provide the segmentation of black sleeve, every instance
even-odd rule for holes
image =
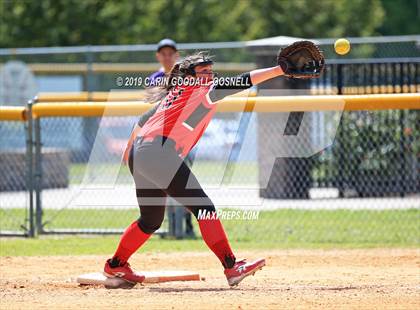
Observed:
[[[143,127],[144,125],[151,116],[155,113],[159,106],[159,103],[158,103],[153,106],[153,107],[143,114],[140,117],[137,124],[138,124],[139,127]]]
[[[231,95],[253,86],[249,71],[240,75],[233,77],[221,77],[217,79],[217,83],[209,94],[210,99],[214,102],[222,99],[227,96]]]

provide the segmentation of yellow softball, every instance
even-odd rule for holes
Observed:
[[[336,53],[340,55],[344,55],[348,53],[350,50],[350,43],[347,39],[341,38],[337,40],[336,40],[334,44],[334,48]]]

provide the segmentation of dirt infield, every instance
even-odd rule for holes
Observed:
[[[232,289],[228,287],[219,263],[210,252],[136,254],[131,263],[137,270],[186,269],[200,272],[206,279],[200,282],[182,282],[137,286],[131,290],[110,290],[100,287],[80,287],[70,279],[81,273],[96,271],[100,269],[106,257],[96,256],[0,257],[0,309],[34,309],[38,308],[59,309],[79,308],[106,309],[199,309],[216,308],[220,309],[291,308],[341,308],[420,309],[420,250],[412,249],[370,249],[366,250],[287,250],[256,252],[241,252],[241,257],[255,258],[266,257],[268,265],[253,277],[247,278],[236,288]]]

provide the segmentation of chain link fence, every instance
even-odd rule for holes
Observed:
[[[221,216],[231,240],[268,240],[274,243],[340,243],[418,245],[420,233],[419,132],[420,110],[386,110],[381,111],[346,111],[342,113],[318,112],[304,112],[313,126],[306,138],[321,142],[332,128],[334,123],[339,123],[333,145],[307,158],[278,158],[267,176],[267,151],[283,132],[279,130],[280,119],[291,132],[298,131],[304,113],[217,113],[197,147],[192,166],[198,179],[221,212]],[[119,233],[139,215],[133,182],[127,167],[120,164],[120,157],[136,117],[111,117],[93,118],[71,117],[38,118],[34,123],[34,155],[41,160],[34,162],[35,220],[39,233]],[[336,59],[329,41],[322,41],[329,64],[323,77],[308,86],[312,94],[361,94],[418,92],[420,84],[418,38],[403,41],[371,43],[362,40],[352,44],[352,52],[344,59]],[[154,62],[152,49],[144,51],[91,51],[50,54],[1,55],[0,60],[20,59],[30,65],[42,86],[61,74],[68,78],[57,84],[60,91],[97,91],[114,89],[117,76],[147,76],[154,69],[145,65]],[[27,192],[17,180],[25,179],[24,170],[12,167],[23,163],[18,155],[7,156],[14,147],[25,147],[25,131],[22,122],[0,122],[1,140],[0,155],[9,158],[1,161],[4,170],[10,176],[0,190],[1,234],[16,230],[22,235],[29,231],[29,209]],[[222,76],[255,68],[253,50],[242,45],[234,48],[210,48],[217,61],[236,65],[221,67]],[[120,72],[121,67],[111,67],[117,64],[142,64],[129,72]],[[62,87],[71,80],[75,89]],[[165,233],[169,224],[165,222],[160,232]],[[184,55],[197,48],[183,49]],[[111,65],[103,68],[99,64]]]
[[[375,242],[383,239],[387,242],[413,244],[418,243],[419,197],[419,111],[390,110],[373,112],[343,112],[334,145],[308,158],[297,158],[293,163],[277,159],[265,189],[259,181],[264,162],[264,141],[278,140],[278,131],[266,122],[267,114],[253,113],[248,124],[246,138],[241,142],[235,133],[243,113],[218,114],[197,148],[192,168],[197,177],[218,208],[224,212],[227,229],[233,240],[246,240],[252,236],[272,241],[284,242],[302,238],[306,241],[312,238],[321,242],[340,242],[340,238],[352,239],[356,242]],[[119,117],[89,118],[90,122],[94,123],[94,129],[86,130],[85,118],[54,118],[40,118],[41,140],[42,144],[41,171],[42,188],[38,202],[42,213],[38,223],[41,233],[118,233],[139,215],[133,182],[127,167],[120,164],[120,157],[134,120],[130,117]],[[309,112],[313,120],[332,115],[325,112]],[[286,113],[270,113],[269,117],[280,120]],[[160,232],[167,230],[167,221]],[[23,199],[25,192],[19,192]]]
[[[137,45],[40,48],[0,49],[0,63],[16,60],[24,62],[36,76],[40,91],[106,91],[117,88],[125,88],[129,89],[138,88],[138,85],[127,85],[119,86],[115,83],[118,77],[140,77],[144,79],[159,68],[155,58],[155,51],[156,45],[150,44]],[[181,57],[195,52],[199,50],[207,50],[215,57],[215,70],[221,74],[227,76],[255,68],[255,58],[262,54],[268,54],[274,56],[271,64],[275,64],[274,57],[280,46],[291,42],[283,37],[274,37],[276,38],[242,42],[223,42],[178,44]],[[328,63],[359,62],[365,63],[371,61],[381,62],[385,63],[394,58],[413,58],[420,57],[419,44],[420,36],[411,36],[356,38],[349,38],[351,44],[351,52],[344,57],[336,54],[333,47],[334,39],[315,39],[323,51]],[[349,72],[343,72],[344,78],[348,76]],[[368,76],[372,75],[367,71]]]
[[[29,190],[32,186],[31,179],[27,177],[32,174],[28,165],[32,156],[28,148],[30,128],[28,128],[28,124],[22,121],[0,121],[0,169],[1,173],[0,182],[0,234],[10,236],[24,236],[33,235],[33,211],[30,207],[31,204]]]
[[[76,232],[91,233],[119,233],[127,224],[127,220],[139,217],[136,207],[135,188],[128,170],[126,166],[121,166],[120,159],[133,123],[129,118],[108,117],[98,118],[79,118],[75,117],[55,118],[40,118],[34,128],[39,128],[39,137],[35,144],[40,144],[42,163],[42,189],[39,193],[39,199],[42,206],[42,217],[40,224],[42,233],[72,233]]]

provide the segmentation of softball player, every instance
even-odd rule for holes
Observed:
[[[162,40],[157,44],[157,48],[155,57],[162,67],[157,71],[151,74],[149,78],[152,84],[154,84],[158,78],[164,78],[166,74],[169,74],[172,68],[178,59],[179,57],[179,53],[177,49],[176,42],[168,38]]]
[[[139,249],[160,226],[164,218],[166,196],[171,196],[193,213],[197,220],[204,241],[221,262],[229,285],[234,286],[247,276],[253,274],[265,265],[264,259],[248,262],[244,260],[236,260],[220,220],[214,216],[216,211],[212,202],[201,187],[195,176],[183,160],[202,135],[216,110],[216,102],[226,96],[283,74],[280,66],[256,70],[243,74],[235,78],[243,82],[232,85],[218,85],[213,81],[214,74],[212,68],[213,62],[205,53],[201,52],[183,59],[173,67],[169,76],[168,84],[154,92],[150,102],[159,102],[153,108],[142,116],[131,137],[139,136],[134,140],[133,153],[131,157],[131,168],[136,186],[136,192],[141,214],[138,220],[134,221],[123,233],[114,256],[106,261],[103,273],[109,277],[119,277],[131,283],[143,282],[144,276],[132,270],[128,262],[131,255]],[[184,83],[185,78],[198,83]],[[198,214],[206,214],[201,218]],[[181,78],[182,83],[176,83]]]

